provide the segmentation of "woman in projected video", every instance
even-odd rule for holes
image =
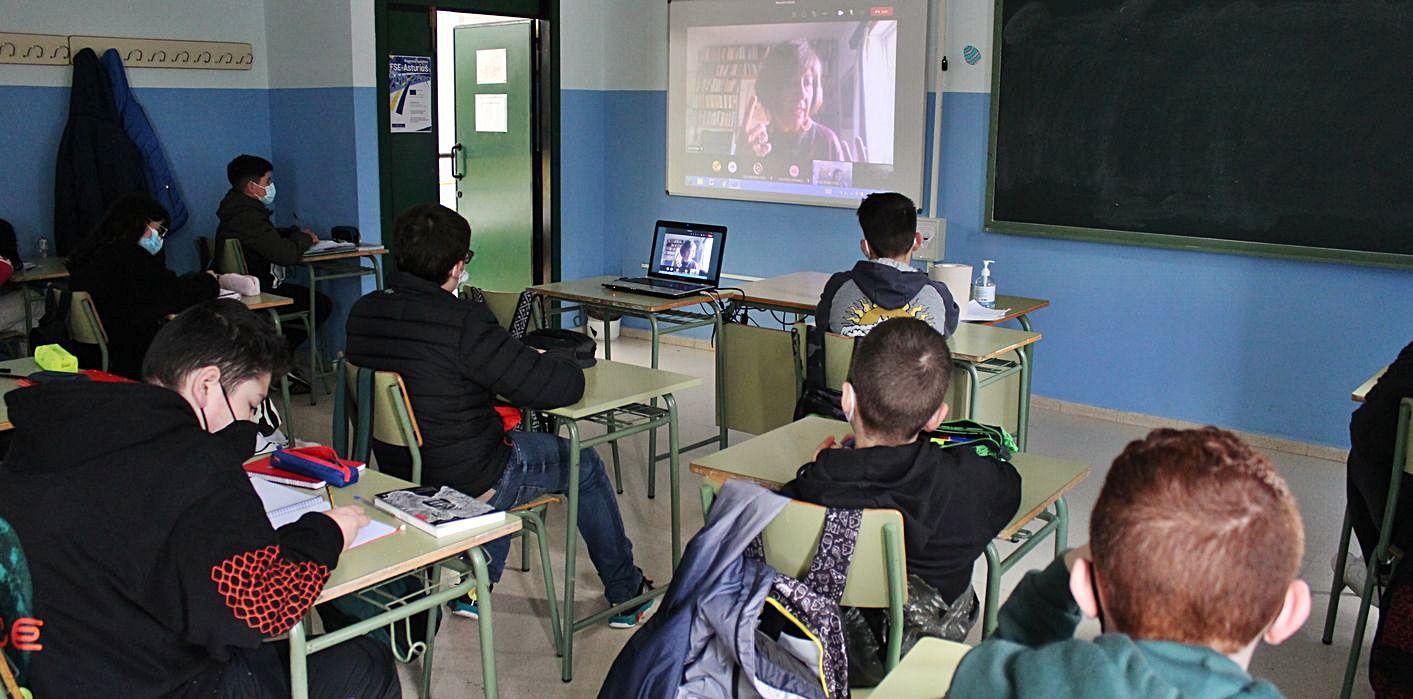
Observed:
[[[769,49],[760,67],[745,126],[745,137],[755,156],[804,166],[815,160],[842,161],[847,159],[838,137],[832,129],[813,120],[823,103],[822,64],[818,55],[805,39],[777,43]]]

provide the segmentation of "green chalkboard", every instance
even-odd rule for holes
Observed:
[[[1237,0],[996,0],[986,226],[991,231],[1413,267],[1413,0]]]

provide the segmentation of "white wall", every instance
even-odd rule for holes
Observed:
[[[270,57],[266,44],[266,18],[263,0],[144,0],[140,2],[117,2],[113,0],[0,0],[0,28],[9,32],[73,35],[112,36],[243,42],[252,44],[255,61],[251,70],[218,70],[139,68],[128,71],[132,87],[232,88],[263,89],[268,87]],[[0,65],[0,85],[20,85],[66,87],[72,83],[70,68],[58,66]]]

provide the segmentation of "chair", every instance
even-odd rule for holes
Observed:
[[[106,372],[109,367],[109,339],[101,321],[92,298],[88,292],[74,291],[71,295],[71,300],[68,318],[68,327],[71,338],[75,343],[99,346],[101,357],[101,369]]]
[[[755,434],[760,434],[792,422],[802,377],[797,363],[794,372],[779,371],[781,367],[794,363],[801,337],[797,331],[752,326],[736,323],[723,324],[721,348],[724,357],[725,391],[727,410],[726,421],[730,429]]]
[[[888,672],[898,665],[901,652],[903,625],[903,606],[907,600],[907,576],[903,537],[903,520],[899,511],[886,509],[866,509],[864,514],[841,602],[842,606],[889,609],[889,627],[884,667]],[[808,570],[822,537],[826,508],[792,499],[761,534],[767,563],[779,573],[800,579]],[[721,483],[709,480],[700,487],[704,515],[708,512]]]
[[[1413,428],[1413,398],[1406,397],[1401,400],[1388,490],[1379,539],[1368,562],[1364,585],[1360,593],[1360,605],[1345,674],[1341,697],[1347,699],[1351,694],[1376,583],[1381,571],[1391,578],[1393,570],[1399,559],[1393,552],[1390,543],[1402,479],[1405,473],[1413,473],[1413,455],[1407,446]],[[1331,644],[1340,595],[1345,588],[1344,576],[1352,529],[1349,509],[1347,504],[1331,588],[1331,596],[1322,638],[1323,644]]]
[[[304,325],[309,347],[309,366],[311,374],[309,397],[310,405],[317,405],[317,393],[314,389],[313,382],[318,373],[317,367],[316,344],[312,341],[314,334],[312,311],[276,312],[280,324],[293,320],[300,321]],[[219,252],[216,267],[220,273],[250,274],[240,241],[235,239],[226,239]],[[201,246],[200,239],[198,239],[198,245]]]
[[[422,481],[422,461],[420,450],[423,440],[403,379],[397,372],[370,370],[341,359],[336,362],[336,377],[332,440],[334,448],[340,455],[351,454],[354,460],[369,462],[370,438],[409,450],[412,462],[412,481],[420,485]],[[521,536],[521,571],[529,572],[529,544],[522,531],[530,531],[536,535],[554,636],[554,648],[558,651],[560,630],[559,611],[555,594],[544,513],[548,505],[563,502],[563,495],[548,494],[511,508],[507,511],[521,518],[525,529],[513,536]],[[354,425],[352,452],[349,451],[348,424]],[[348,410],[350,399],[353,404],[353,414]]]

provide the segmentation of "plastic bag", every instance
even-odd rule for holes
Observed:
[[[910,574],[908,578],[908,599],[903,608],[903,629],[901,655],[905,655],[922,637],[932,637],[959,642],[963,641],[978,618],[979,602],[975,592],[969,588],[955,605],[949,605],[935,589],[919,576]],[[884,664],[889,621],[887,609],[843,607],[843,622],[849,669],[849,684],[853,687],[875,687],[886,674]]]

